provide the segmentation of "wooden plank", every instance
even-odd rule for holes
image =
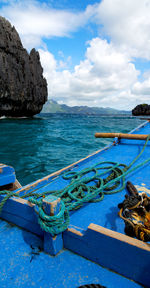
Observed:
[[[145,286],[150,287],[150,275],[149,271],[150,263],[150,245],[138,240],[108,229],[102,227],[91,223],[86,231],[80,235],[79,233],[69,229],[63,234],[64,242],[64,247],[99,264],[131,279]]]
[[[1,184],[0,187],[0,191],[4,191],[5,190],[9,191],[13,191],[17,189],[22,187],[20,183],[16,180],[15,182],[7,184],[2,186]]]
[[[1,218],[14,224],[18,225],[18,226],[27,230],[37,235],[43,236],[44,234],[38,223],[38,218],[34,209],[34,205],[33,205],[29,202],[26,200],[19,198],[19,199],[14,197],[9,199],[8,199],[3,208],[0,217]],[[5,197],[1,196],[0,196],[0,201]]]
[[[31,226],[29,225],[30,227],[34,227],[36,228],[28,231],[30,231],[38,235],[43,235],[43,232],[40,227],[37,223],[37,215],[35,215],[34,206],[35,205],[30,205],[28,201],[18,198],[14,199],[14,198],[8,200],[4,207],[3,213],[2,215],[6,220],[16,224],[17,225],[26,229],[27,229],[26,224],[25,226],[24,221],[26,221],[30,222]],[[112,144],[108,146],[87,157],[82,159],[77,162],[54,173],[44,178],[22,188],[22,189],[18,190],[18,194],[20,191],[25,192],[33,187],[38,187],[39,183],[41,186],[44,181],[47,183],[52,180],[53,180],[53,177],[57,177],[61,172],[66,170],[69,168],[74,168],[76,164],[84,161],[87,160],[93,156],[95,157],[98,153],[103,151],[109,148],[115,144]],[[64,235],[72,233],[76,239],[76,237],[77,237],[84,238],[89,232],[87,234],[82,237],[82,233],[68,230],[68,232],[65,232]],[[104,234],[104,233],[98,231],[94,231],[93,233],[97,233],[106,237],[107,236],[110,238],[110,236]],[[6,211],[8,215],[9,213],[9,218],[6,214]],[[122,242],[122,240],[117,239],[117,240]],[[93,230],[89,228],[88,230]],[[116,242],[116,238],[114,238],[115,240]],[[11,202],[14,201],[15,203]],[[12,215],[13,217],[10,216]]]
[[[77,231],[75,227],[69,229],[63,233],[64,247],[73,251],[80,255],[85,257],[119,273],[144,285],[148,285],[150,278],[149,274],[150,254],[150,245],[129,237],[94,224],[91,224],[88,229],[85,233],[81,232],[80,227]],[[9,212],[11,207],[12,215],[11,213],[3,211],[2,218],[23,228],[39,236],[43,237],[43,232],[40,228],[37,222],[27,220],[32,216],[33,205],[27,205],[26,201],[22,199],[8,199],[9,207]],[[58,242],[54,236],[53,241],[53,249],[58,252],[62,247],[62,245],[60,249],[60,238]],[[44,242],[50,241],[48,237],[44,235]],[[18,203],[17,210],[13,209],[15,204],[15,208]],[[54,253],[51,249],[50,254]],[[138,266],[134,264],[138,262]],[[16,212],[17,215],[12,214]],[[30,210],[27,212],[30,206]],[[23,218],[23,216],[28,218]]]
[[[55,255],[62,249],[63,249],[63,244],[62,233],[54,237],[52,237],[52,235],[50,233],[44,232],[44,251],[54,256]],[[43,199],[43,207],[47,215],[56,215],[59,213],[60,209],[60,203],[61,199],[55,196],[51,195],[50,195]]]
[[[95,224],[91,223],[88,228],[92,230],[103,234],[112,238],[114,238],[125,243],[132,245],[145,250],[150,252],[150,244],[144,242],[134,238],[128,236],[117,232],[106,228]]]
[[[74,163],[59,170],[47,176],[32,183],[25,186],[20,189],[16,190],[16,193],[20,193],[22,195],[29,191],[29,190],[33,188],[34,189],[38,189],[42,187],[42,186],[47,184],[58,176],[63,172],[67,171],[68,169],[72,169],[76,167],[79,164],[89,159],[94,157],[99,153],[104,151],[110,148],[115,145],[116,141],[114,144],[114,142],[109,145],[91,154],[86,157],[79,160],[80,161],[74,162]]]
[[[43,178],[36,181],[21,188],[16,190],[16,193],[24,194],[33,188],[34,189],[38,189],[42,187],[42,186],[47,184],[58,176],[63,172],[67,171],[68,169],[72,169],[76,167],[79,163],[80,165],[83,161],[83,163],[89,159],[95,157],[96,157],[96,155],[110,148],[116,144],[118,138],[116,138],[116,141],[97,151],[91,154],[86,157],[81,159],[74,163],[49,175],[48,175]],[[149,122],[144,122],[146,123],[143,123],[133,130],[130,132],[133,133],[138,130],[138,129],[147,125],[148,123]],[[0,166],[3,166],[5,164],[0,164]]]
[[[39,224],[38,223],[38,217],[34,209],[34,205],[24,199],[12,197],[13,198],[8,199],[3,208],[0,217],[5,220],[18,226],[39,236],[43,237],[44,243],[43,247],[45,252],[50,254],[51,255],[56,255],[62,248],[63,250],[63,244],[62,233],[54,237],[53,237],[48,233],[42,230]],[[58,198],[52,195],[49,195],[49,196],[43,199],[43,206],[47,214],[55,215],[59,212],[60,206],[60,198]],[[5,196],[0,196],[0,202],[4,197]]]
[[[13,183],[16,181],[15,171],[13,167],[2,164],[1,163],[0,170],[0,186],[3,186],[8,184]]]
[[[114,138],[116,137],[120,139],[129,139],[133,140],[131,139],[140,140],[146,140],[148,136],[147,134],[133,134],[117,133],[95,133],[95,137],[98,138]]]
[[[35,211],[34,210],[34,205],[27,201],[27,200],[19,198],[11,197],[13,198],[8,199],[6,203],[4,205],[2,211],[7,212],[11,214],[14,214],[21,217],[26,219],[34,223],[35,221],[37,224],[37,216]],[[5,196],[0,196],[0,200],[1,202],[4,197]]]
[[[43,238],[43,234],[44,234],[40,227],[38,223],[34,223],[24,218],[14,214],[6,212],[3,211],[1,217],[3,219],[6,221],[7,221],[12,224],[14,224],[20,227],[21,228],[25,229],[25,230],[30,232],[34,234]]]
[[[12,190],[14,191],[15,190],[19,188],[22,188],[22,186],[18,180],[16,178],[16,180],[13,184]]]

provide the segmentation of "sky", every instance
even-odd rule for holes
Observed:
[[[150,0],[104,0],[100,1],[90,0],[28,0],[24,1],[12,0],[0,0],[0,15],[4,17],[14,25],[20,36],[22,43],[29,53],[32,47],[39,51],[44,76],[47,80],[48,86],[48,98],[56,101],[61,104],[63,103],[71,106],[80,105],[86,105],[92,107],[110,107],[122,110],[131,110],[137,105],[143,103],[150,104],[150,4]]]

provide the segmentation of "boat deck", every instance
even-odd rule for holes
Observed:
[[[88,203],[79,209],[72,212],[70,212],[70,224],[75,226],[80,227],[80,230],[86,230],[91,223],[97,224],[104,227],[124,234],[124,225],[122,220],[118,216],[118,204],[124,200],[124,195],[128,192],[124,189],[123,191],[115,194],[109,195],[105,195],[103,201],[96,203]],[[132,140],[122,139],[119,144],[115,145],[110,145],[107,149],[103,150],[92,156],[84,160],[77,164],[73,165],[72,171],[79,171],[85,168],[90,167],[102,161],[112,161],[129,165],[135,157],[139,154],[142,149],[145,142],[144,140]],[[129,180],[135,185],[139,186],[139,190],[144,191],[144,188],[150,194],[148,190],[150,187],[149,170],[150,172],[150,162],[126,177],[126,181]],[[63,180],[63,171],[60,176],[48,181],[47,185],[41,188],[37,186],[38,192],[62,189],[67,186],[71,182],[68,180]],[[148,144],[144,152],[140,158],[136,162],[133,167],[150,157],[150,141]],[[150,134],[150,124],[149,122],[145,125],[132,133],[139,134]],[[20,195],[26,193],[26,189],[25,191],[21,192]],[[31,190],[27,186],[27,191]]]
[[[118,204],[124,200],[124,196],[127,192],[125,189],[121,192],[110,195],[104,195],[103,201],[96,203],[88,203],[78,210],[70,212],[70,222],[69,229],[63,233],[63,246],[69,250],[63,249],[54,257],[40,251],[39,255],[35,255],[34,253],[38,247],[43,248],[43,232],[38,225],[36,215],[33,214],[33,208],[19,201],[9,200],[5,205],[2,214],[2,218],[26,229],[33,232],[33,234],[3,221],[0,222],[0,227],[1,243],[0,250],[2,271],[0,273],[0,287],[40,287],[44,288],[49,287],[62,287],[73,288],[83,284],[94,283],[99,283],[107,287],[143,287],[130,280],[132,279],[150,288],[149,263],[150,265],[150,245],[136,239],[129,237],[124,234],[124,222],[118,217]],[[102,161],[113,161],[129,165],[142,149],[145,141],[141,140],[120,140],[120,143],[114,143],[90,156],[70,166],[65,170],[75,171],[79,171]],[[38,192],[62,189],[68,185],[69,181],[63,179],[64,170],[46,177],[17,190],[22,195],[36,188]],[[149,176],[150,166],[150,162],[127,176],[125,180],[130,180],[133,184],[138,186],[139,192],[150,193],[150,180]],[[137,134],[150,134],[150,123],[147,122],[131,132]],[[150,140],[145,150],[142,155],[133,166],[133,167],[150,157]],[[103,267],[106,267],[123,275],[129,278],[128,279]],[[68,251],[71,250],[77,254]],[[92,260],[93,261],[86,260],[85,258]],[[31,222],[29,222],[31,216]]]
[[[124,225],[122,220],[118,216],[118,204],[124,200],[124,195],[129,192],[125,188],[123,191],[115,194],[109,195],[105,195],[102,201],[98,203],[89,203],[80,209],[71,214],[71,225],[79,226],[86,230],[90,223],[94,223],[104,227],[124,234]],[[108,149],[99,154],[96,158],[82,165],[82,169],[93,165],[96,163],[103,161],[112,161],[129,165],[132,161],[139,153],[142,149],[145,141],[139,140],[128,140],[122,139],[119,144]],[[149,163],[138,169],[133,172],[126,177],[126,181],[131,181],[138,188],[139,192],[146,192],[150,197],[150,179],[149,175],[150,167],[150,161]],[[148,143],[147,147],[142,155],[133,166],[134,167],[138,164],[150,157],[150,143]],[[150,134],[150,122],[146,127],[142,127],[138,132],[138,134]],[[137,132],[135,130],[135,135]]]
[[[41,251],[38,255],[34,255],[31,246],[36,247],[41,244],[39,238],[31,233],[10,224],[4,221],[0,220],[0,236],[1,240],[0,251],[0,262],[1,266],[0,271],[0,287],[3,288],[29,288],[33,287],[40,288],[76,288],[82,285],[94,283],[98,283],[107,287],[108,288],[113,288],[120,287],[124,288],[128,287],[133,288],[140,288],[142,286],[103,267],[67,250],[63,250],[55,257],[49,255]]]

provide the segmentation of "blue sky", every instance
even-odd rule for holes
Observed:
[[[150,87],[150,0],[105,0],[101,1],[83,0],[51,0],[47,1],[29,0],[24,1],[10,0],[2,0],[0,3],[0,15],[9,20],[16,28],[24,46],[29,52],[34,47],[39,51],[41,61],[44,71],[44,75],[47,80],[49,98],[69,105],[83,105],[105,107],[130,110],[136,105],[142,103],[149,103]]]

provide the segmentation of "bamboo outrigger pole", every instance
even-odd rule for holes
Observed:
[[[117,133],[95,133],[95,137],[98,138],[114,138],[116,137],[122,139],[120,138],[125,139],[131,139],[142,140],[146,140],[148,136],[147,134],[133,134]]]

